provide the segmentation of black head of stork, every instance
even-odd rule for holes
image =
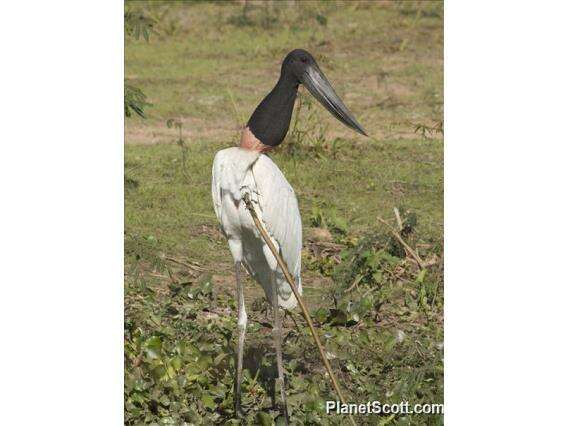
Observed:
[[[265,146],[272,147],[279,145],[284,139],[288,131],[299,84],[303,84],[314,97],[335,117],[345,125],[363,135],[367,136],[365,131],[339,97],[311,54],[304,49],[295,49],[286,56],[282,64],[280,77],[276,85],[257,107],[248,121],[247,126],[254,136]]]

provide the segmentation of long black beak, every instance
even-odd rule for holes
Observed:
[[[363,135],[368,136],[362,126],[361,126],[336,93],[330,83],[317,65],[311,65],[307,67],[302,79],[302,83],[317,100],[333,115],[344,124]]]

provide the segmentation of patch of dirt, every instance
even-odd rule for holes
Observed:
[[[205,139],[217,142],[228,142],[236,138],[240,131],[238,126],[233,121],[216,118],[209,120],[192,117],[175,117],[182,122],[182,135],[186,142],[190,143],[195,140],[200,139]],[[155,121],[145,121],[137,118],[125,121],[125,143],[130,144],[148,145],[160,143],[174,143],[179,136],[178,130],[167,127],[165,119],[163,122]]]
[[[225,239],[219,227],[215,225],[201,224],[190,229],[189,234],[190,237],[195,236],[206,236],[210,239],[214,241],[224,241]]]

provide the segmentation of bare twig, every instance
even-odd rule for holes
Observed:
[[[150,272],[149,271],[148,275],[154,277],[163,279],[167,279],[168,277],[164,275],[156,273]]]
[[[393,235],[401,244],[407,252],[417,263],[420,269],[424,269],[425,267],[424,263],[417,253],[404,241],[400,235],[390,224],[380,217],[377,219],[386,226]]]
[[[394,207],[394,212],[397,222],[399,230],[399,232],[402,231],[403,227],[402,222],[400,215],[400,213],[397,207]]]
[[[195,265],[191,265],[183,262],[171,257],[165,257],[165,260],[169,261],[192,270],[201,272],[205,270],[205,269],[199,266]]]
[[[341,402],[345,405],[345,400],[342,394],[328,359],[325,354],[324,349],[305,305],[290,274],[286,265],[276,249],[272,241],[261,223],[253,206],[248,193],[244,194],[244,200],[246,207],[251,215],[253,220],[263,239],[269,247],[293,292],[296,298],[316,344],[325,367],[328,373],[334,389]],[[349,419],[354,426],[356,425],[351,415],[349,415]]]
[[[359,283],[363,277],[363,275],[359,275],[354,281],[350,287],[344,291],[344,293],[348,293],[354,289]]]

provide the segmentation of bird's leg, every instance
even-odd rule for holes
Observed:
[[[280,391],[282,400],[285,424],[288,426],[289,422],[284,381],[284,375],[282,353],[282,326],[279,313],[278,296],[275,273],[272,271],[272,302],[274,318],[274,326],[273,330],[274,342],[276,353],[278,377],[278,381],[280,385]]]
[[[237,416],[242,415],[241,402],[241,388],[242,374],[243,356],[245,335],[246,331],[247,317],[244,301],[244,291],[240,276],[241,262],[235,262],[235,269],[237,289],[236,291],[237,295],[238,325],[237,363],[236,361],[237,371],[235,381],[235,412]]]

